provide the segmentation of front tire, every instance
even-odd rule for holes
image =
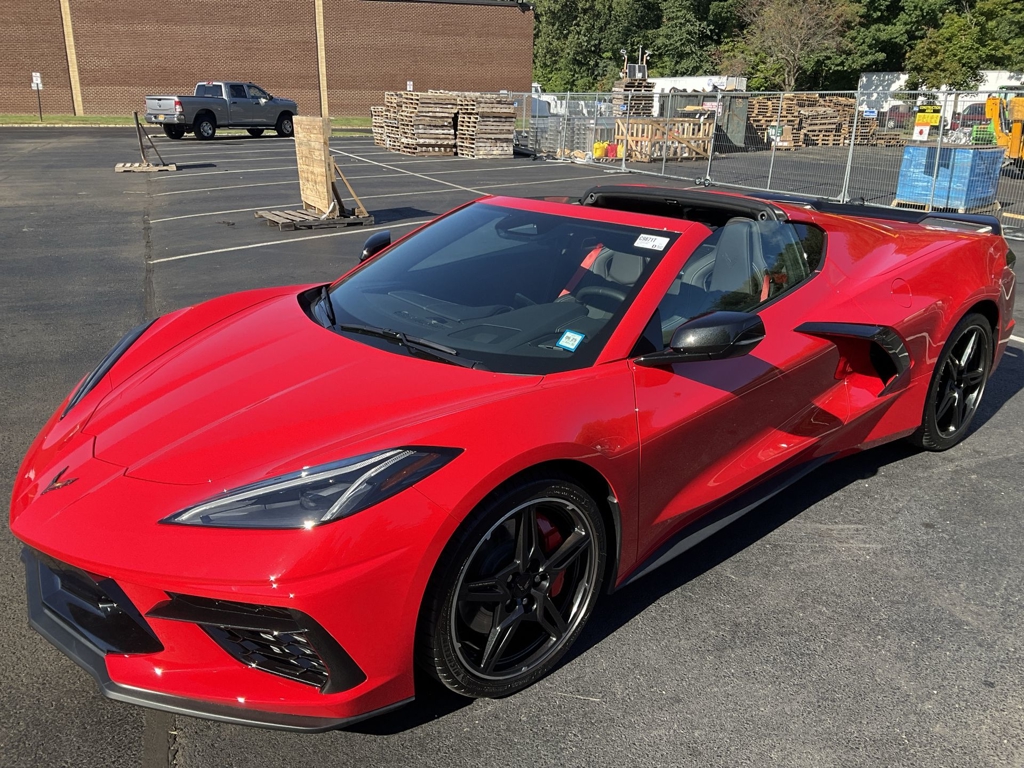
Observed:
[[[253,137],[260,137],[264,133],[264,129],[260,128],[249,128],[251,129],[246,129],[248,134]]]
[[[277,121],[275,130],[279,137],[288,138],[293,137],[294,127],[291,113],[285,112],[280,115]]]
[[[571,480],[551,474],[500,486],[466,521],[447,546],[432,577],[421,616],[418,660],[422,668],[452,691],[468,697],[503,697],[520,691],[548,674],[577,639],[592,611],[603,582],[606,559],[606,533],[601,513],[593,499]]]
[[[175,140],[179,140],[183,138],[185,134],[185,127],[180,125],[165,125],[162,126],[164,134],[170,139]]]
[[[987,318],[979,313],[971,313],[962,319],[949,335],[937,362],[929,388],[921,428],[910,440],[917,445],[930,451],[942,451],[951,448],[964,438],[981,402],[993,362],[993,343],[992,330]]]
[[[203,115],[196,119],[194,123],[193,128],[196,138],[200,140],[209,140],[213,139],[216,133],[216,122],[214,117],[210,115]]]

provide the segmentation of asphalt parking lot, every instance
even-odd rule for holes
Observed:
[[[91,678],[27,627],[19,546],[4,526],[0,534],[0,766],[177,766],[478,766],[966,766],[1024,765],[1024,393],[1024,343],[1013,343],[991,382],[971,435],[951,452],[932,455],[899,443],[836,462],[647,578],[604,599],[568,660],[544,681],[509,699],[469,702],[428,687],[411,706],[341,731],[311,736],[252,729],[157,713],[103,699]],[[0,494],[8,499],[19,462],[36,432],[66,393],[127,330],[145,319],[234,290],[331,280],[357,261],[366,229],[282,232],[252,218],[255,209],[299,207],[293,144],[274,138],[223,137],[209,143],[158,141],[166,158],[183,166],[176,174],[113,174],[113,164],[138,159],[134,134],[125,130],[0,129]],[[423,159],[384,152],[364,136],[332,140],[337,161],[376,218],[396,235],[484,192],[526,196],[578,194],[593,184],[624,178],[591,166],[512,160]],[[1024,306],[1015,311],[1024,330]]]

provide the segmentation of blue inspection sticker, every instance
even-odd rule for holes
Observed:
[[[585,338],[585,334],[570,330],[566,330],[555,345],[570,352],[574,352]]]

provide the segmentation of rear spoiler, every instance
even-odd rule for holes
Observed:
[[[986,228],[995,235],[1002,235],[1001,224],[997,218],[989,215],[930,212],[892,208],[861,203],[840,203],[823,198],[786,193],[760,192],[749,192],[748,196],[773,202],[786,203],[811,209],[819,212],[857,218],[867,218],[925,225],[931,220],[938,224],[947,224],[943,227],[983,233]]]

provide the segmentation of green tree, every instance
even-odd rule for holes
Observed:
[[[922,40],[917,43],[906,59],[909,87],[935,89],[946,86],[963,91],[976,86],[982,79],[981,70],[983,62],[982,42],[982,27],[972,14],[947,13],[942,19],[940,27],[929,31]]]
[[[651,74],[657,76],[683,76],[704,74],[710,71],[713,51],[713,29],[707,21],[701,19],[692,0],[663,0],[661,23],[651,44],[652,56]]]
[[[745,55],[750,74],[765,86],[794,90],[801,79],[823,55],[842,49],[846,45],[845,34],[859,19],[859,7],[849,0],[751,0],[742,13],[748,23],[738,50]]]

